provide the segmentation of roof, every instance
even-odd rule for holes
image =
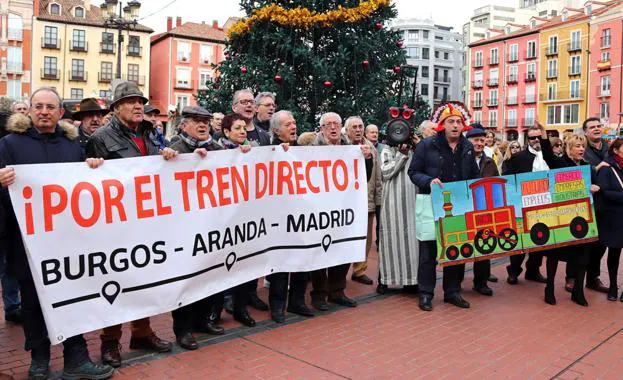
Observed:
[[[225,43],[226,37],[225,31],[221,28],[216,28],[211,24],[187,22],[179,26],[174,28],[167,32],[161,34],[152,38],[151,43],[152,45],[169,37],[175,37],[192,39],[202,41],[206,41],[220,43]]]
[[[41,0],[39,10],[38,20],[80,25],[105,27],[103,14],[100,8],[92,4],[87,12],[85,8],[85,18],[75,17],[73,14],[73,8],[77,6],[85,7],[83,0]],[[61,7],[61,15],[53,15],[48,12],[50,2],[51,3],[58,3]],[[140,32],[153,33],[152,29],[144,25],[136,24],[132,30]]]

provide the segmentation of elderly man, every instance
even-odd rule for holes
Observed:
[[[169,145],[169,141],[166,140],[164,127],[162,121],[158,117],[160,114],[160,109],[156,108],[149,104],[144,106],[144,120],[151,122],[154,128],[154,137],[159,143],[161,149]]]
[[[351,264],[344,264],[336,266],[317,270],[312,272],[312,284],[313,288],[311,292],[312,302],[312,306],[319,311],[325,311],[329,309],[327,301],[337,304],[350,307],[356,307],[358,302],[346,296],[344,292],[346,285],[346,277]],[[342,122],[341,117],[336,113],[330,112],[322,115],[320,119],[320,124],[321,130],[312,144],[314,146],[322,146],[327,145],[332,146],[345,145],[349,145],[348,140],[341,134]],[[365,158],[366,170],[368,181],[372,174],[373,164],[373,158],[371,149],[369,145],[360,145]]]
[[[433,122],[429,120],[426,120],[422,122],[418,128],[418,134],[422,136],[422,138],[426,138],[434,136],[438,135],[437,134],[436,130],[436,126]]]
[[[153,127],[151,123],[144,120],[144,104],[148,102],[134,82],[122,82],[115,89],[113,101],[110,107],[114,114],[109,124],[97,130],[92,136],[87,146],[87,156],[96,158],[113,159],[137,157],[162,154],[166,160],[174,157],[178,153],[168,148],[160,150],[158,142],[153,140]],[[172,343],[158,338],[151,328],[149,317],[132,322],[132,336],[130,342],[130,349],[144,349],[156,352],[167,352],[172,350]],[[121,324],[103,329],[100,337],[102,342],[101,349],[102,362],[118,368],[121,364],[120,345],[119,341],[122,335]]]
[[[366,139],[373,144],[373,145],[377,150],[377,151],[380,156],[380,153],[385,146],[386,145],[380,142],[379,141],[379,131],[377,126],[373,124],[369,124],[369,125],[365,127],[364,134]]]
[[[255,110],[256,108],[252,90],[246,89],[235,91],[233,97],[232,108],[233,112],[243,116],[247,121],[247,125],[246,129],[247,133],[247,139],[251,144],[253,146],[265,146],[270,145],[270,137],[266,130],[256,126],[254,122]]]
[[[270,92],[260,92],[255,98],[256,110],[256,114],[253,120],[254,125],[262,129],[267,132],[269,131],[269,125],[271,118],[275,111],[276,107],[275,99],[275,95]]]
[[[13,104],[12,109],[12,113],[19,113],[23,115],[28,115],[29,109],[28,105],[24,102],[17,102]]]
[[[223,113],[219,112],[215,112],[210,122],[210,132],[212,137],[217,141],[222,137],[222,131],[221,133],[222,126],[222,122],[225,115]],[[220,137],[215,135],[220,134]]]
[[[83,150],[86,150],[87,143],[94,132],[102,126],[103,115],[104,116],[109,113],[109,110],[102,108],[95,98],[85,98],[80,103],[79,110],[72,115],[72,119],[75,121],[80,121],[79,134],[79,142]]]
[[[441,131],[437,136],[424,139],[418,145],[408,171],[411,181],[417,186],[421,194],[430,194],[433,185],[443,186],[443,183],[479,178],[480,174],[474,155],[472,144],[463,137],[462,132],[466,126],[463,113],[457,108],[447,103],[438,116],[438,124]],[[419,308],[424,311],[433,311],[432,300],[436,283],[437,245],[435,240],[419,241],[420,252],[418,274],[419,292],[420,290]],[[443,274],[444,302],[449,303],[461,308],[469,308],[470,304],[460,296],[460,283],[464,270],[464,265],[444,266]]]
[[[31,352],[31,363],[28,373],[28,379],[44,379],[48,377],[50,360],[50,342],[34,282],[29,265],[17,220],[14,213],[7,188],[15,182],[15,170],[6,166],[12,165],[73,162],[84,161],[84,154],[77,140],[77,130],[72,126],[59,124],[63,111],[61,98],[53,88],[40,88],[32,94],[29,118],[21,114],[16,114],[11,117],[8,128],[11,133],[0,141],[0,210],[4,211],[0,225],[5,225],[6,237],[1,242],[11,254],[9,264],[18,278],[22,295],[23,325],[25,337],[25,349]],[[72,379],[86,378],[91,379],[102,379],[110,377],[113,373],[113,368],[106,365],[97,365],[90,360],[86,342],[81,334],[64,340],[64,363],[63,378]],[[88,164],[93,168],[102,164],[103,160],[89,159]]]
[[[362,119],[358,116],[348,117],[345,123],[346,133],[348,139],[351,144],[369,146],[372,154],[372,162],[373,164],[371,176],[368,180],[368,220],[366,246],[366,260],[362,262],[353,264],[353,271],[351,280],[367,285],[373,285],[373,280],[366,275],[367,265],[367,261],[372,244],[373,230],[376,207],[380,207],[382,200],[382,178],[378,153],[373,144],[364,138],[364,124]]]

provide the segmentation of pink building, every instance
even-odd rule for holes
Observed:
[[[538,28],[518,25],[508,24],[504,30],[490,30],[490,37],[473,43],[469,47],[474,60],[471,64],[472,91],[470,93],[470,107],[474,121],[478,121],[486,128],[495,130],[498,136],[503,140],[519,140],[523,142],[524,131],[532,125],[537,118],[537,110],[539,43]]]
[[[622,105],[622,78],[623,64],[622,60],[623,36],[623,5],[619,4],[591,20],[590,29],[589,49],[591,53],[589,57],[590,61],[589,88],[589,104],[588,117],[599,117],[606,127],[615,128],[622,124],[621,112],[623,112]]]
[[[181,109],[188,105],[196,105],[195,95],[209,84],[216,75],[212,65],[217,64],[224,59],[223,52],[226,34],[224,30],[218,26],[216,21],[211,24],[186,22],[182,24],[181,17],[177,17],[174,28],[172,17],[167,17],[167,32],[152,36],[151,40],[150,85],[149,99],[151,104],[165,114],[168,107],[172,105]]]

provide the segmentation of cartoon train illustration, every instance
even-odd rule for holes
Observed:
[[[451,212],[453,208],[450,192],[443,192],[445,217],[439,219],[439,231],[442,238],[442,247],[445,247],[445,258],[450,261],[456,260],[461,257],[466,259],[473,256],[475,250],[482,255],[493,254],[497,247],[499,252],[511,252],[517,248],[521,234],[526,234],[535,246],[545,245],[549,241],[552,231],[566,229],[576,240],[585,237],[589,231],[589,223],[593,223],[593,212],[590,199],[587,194],[585,198],[542,204],[522,209],[522,220],[517,221],[514,206],[507,204],[506,193],[506,179],[498,177],[480,179],[469,185],[472,193],[473,211],[467,212],[463,215],[453,216]],[[549,180],[542,178],[540,182]],[[547,181],[545,187],[550,188]],[[526,241],[524,236],[524,247]]]

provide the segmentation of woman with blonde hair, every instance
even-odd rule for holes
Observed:
[[[506,150],[504,154],[502,164],[502,168],[501,172],[506,173],[508,169],[507,166],[507,162],[514,154],[519,153],[522,149],[521,144],[516,140],[512,141],[510,141]]]

